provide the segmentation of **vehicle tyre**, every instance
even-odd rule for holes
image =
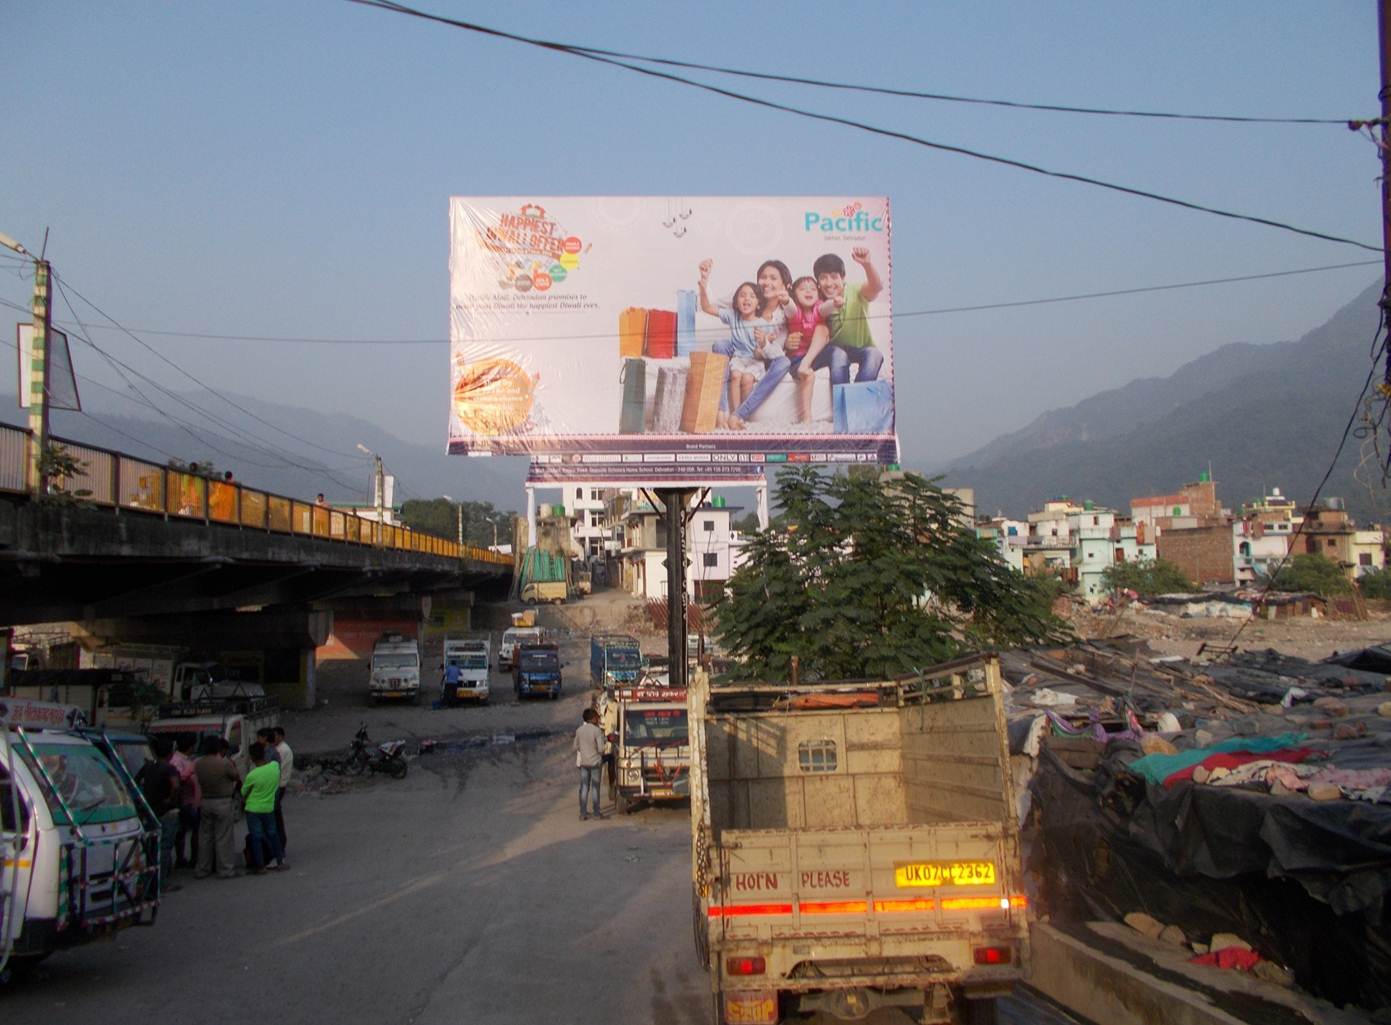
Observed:
[[[994,998],[976,1000],[968,999],[959,1002],[961,1025],[998,1025],[998,1000]]]
[[[360,776],[369,768],[369,757],[364,753],[361,755],[353,755],[345,762],[344,772],[349,775]]]
[[[632,805],[631,798],[620,789],[615,792],[615,809],[617,814],[622,815],[626,815],[631,811]]]
[[[722,989],[716,988],[713,992],[712,997],[710,1021],[713,1025],[723,1025],[723,1017],[722,1013],[723,1001]]]
[[[419,702],[419,692],[417,689],[412,695],[410,701],[412,705],[418,706]]]
[[[403,759],[393,759],[388,766],[388,771],[391,777],[398,780],[405,778],[408,772],[408,767],[409,763]]]

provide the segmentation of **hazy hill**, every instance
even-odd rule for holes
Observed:
[[[1223,503],[1233,507],[1274,487],[1301,501],[1307,501],[1325,470],[1369,368],[1369,350],[1376,323],[1379,286],[1373,286],[1299,341],[1265,345],[1231,344],[1187,364],[1166,379],[1147,378],[1098,394],[1069,408],[1047,411],[1024,429],[998,437],[945,470],[948,484],[975,486],[979,511],[1020,516],[1056,495],[1089,498],[1126,511],[1131,497],[1172,491],[1211,465]],[[1381,517],[1367,488],[1354,481],[1352,473],[1362,456],[1359,439],[1352,437],[1323,496],[1343,496],[1354,516],[1366,523]]]

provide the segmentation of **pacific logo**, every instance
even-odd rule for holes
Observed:
[[[804,231],[819,230],[823,232],[845,232],[849,233],[880,232],[884,231],[884,216],[872,216],[864,210],[862,204],[855,202],[830,216],[809,210],[804,215]]]

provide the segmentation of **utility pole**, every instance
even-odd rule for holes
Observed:
[[[686,505],[696,489],[688,488],[660,488],[655,491],[663,506],[666,531],[666,558],[668,629],[669,686],[673,688],[686,688],[688,680],[687,641],[687,627],[688,599],[686,588],[685,544],[686,526]]]
[[[47,492],[47,483],[41,472],[41,460],[48,445],[49,429],[49,370],[48,347],[51,334],[51,266],[44,258],[34,259],[24,246],[0,232],[0,245],[35,261],[34,291],[31,308],[32,320],[32,349],[29,367],[20,367],[21,382],[27,399],[26,406],[32,442],[27,467],[27,482],[30,491],[37,496]]]
[[[1388,147],[1388,124],[1391,120],[1391,34],[1391,0],[1378,0],[1378,20],[1381,81],[1379,95],[1381,106],[1379,145],[1382,159],[1381,193],[1382,201],[1384,264],[1384,286],[1380,304],[1384,318],[1391,324],[1391,151]],[[1391,346],[1387,348],[1382,390],[1391,396]]]

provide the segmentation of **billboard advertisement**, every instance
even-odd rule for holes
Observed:
[[[570,466],[671,468],[698,478],[706,467],[745,467],[794,462],[896,462],[889,210],[885,197],[526,197],[455,197],[450,200],[450,388],[448,449],[457,454],[519,454]]]

